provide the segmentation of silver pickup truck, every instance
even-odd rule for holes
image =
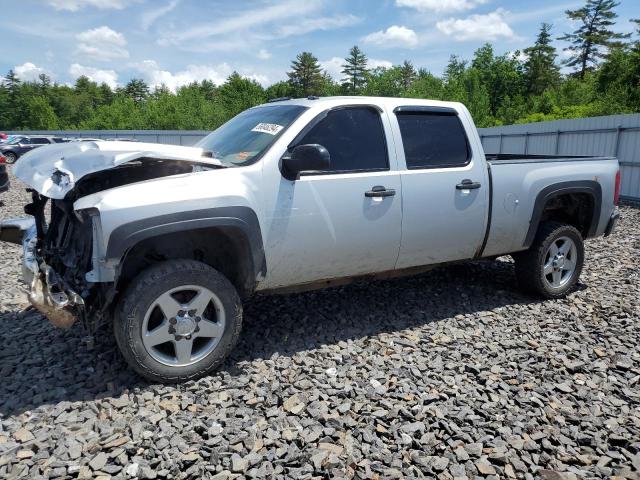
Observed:
[[[32,201],[24,210],[31,217],[2,221],[0,239],[24,245],[24,277],[29,286],[31,302],[57,326],[68,327],[78,320],[92,333],[103,322],[112,322],[117,342],[126,360],[138,373],[154,381],[173,382],[199,377],[219,365],[238,339],[242,321],[242,300],[256,292],[282,292],[327,287],[359,279],[411,274],[451,262],[512,255],[520,287],[547,298],[561,297],[577,283],[584,261],[583,240],[611,233],[618,215],[619,165],[615,158],[486,155],[468,110],[461,104],[423,100],[366,97],[314,98],[276,101],[243,112],[191,147],[124,142],[78,142],[42,147],[23,156],[12,171],[31,188]]]

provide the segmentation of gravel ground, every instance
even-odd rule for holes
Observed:
[[[588,242],[586,267],[579,287],[564,300],[541,302],[518,292],[511,262],[481,262],[440,269],[423,276],[279,297],[257,297],[246,305],[243,336],[232,357],[212,376],[179,386],[145,384],[125,367],[109,334],[88,347],[79,329],[57,331],[33,310],[25,310],[23,286],[18,282],[20,250],[0,244],[0,378],[0,478],[390,478],[540,478],[554,480],[597,477],[640,478],[640,350],[639,341],[640,297],[640,210],[625,206],[618,230],[612,237]],[[14,180],[14,189],[1,197],[0,218],[20,214],[26,195]]]

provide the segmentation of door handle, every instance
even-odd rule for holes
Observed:
[[[365,192],[365,197],[369,198],[380,197],[387,197],[394,196],[396,192],[395,189],[387,189],[383,186],[377,185],[379,186],[375,186],[370,190]]]
[[[472,180],[468,179],[463,179],[462,182],[456,185],[456,189],[461,190],[466,190],[479,189],[482,185],[478,182],[473,182]]]

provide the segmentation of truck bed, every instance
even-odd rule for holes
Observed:
[[[602,185],[601,197],[596,199],[598,212],[593,231],[591,236],[598,236],[603,234],[611,214],[611,208],[601,208],[602,205],[613,205],[613,192],[614,180],[619,167],[616,157],[505,154],[485,154],[488,164],[490,184],[490,204],[488,232],[482,256],[493,256],[528,249],[527,238],[530,234],[530,222],[534,215],[534,207],[537,196],[551,185],[562,185],[565,181],[575,185],[575,182]]]

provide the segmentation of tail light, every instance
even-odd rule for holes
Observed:
[[[620,194],[621,178],[621,173],[619,169],[616,174],[615,180],[614,199],[614,205],[618,206]]]
[[[6,158],[4,156],[0,155],[0,164],[5,164],[6,162]]]

